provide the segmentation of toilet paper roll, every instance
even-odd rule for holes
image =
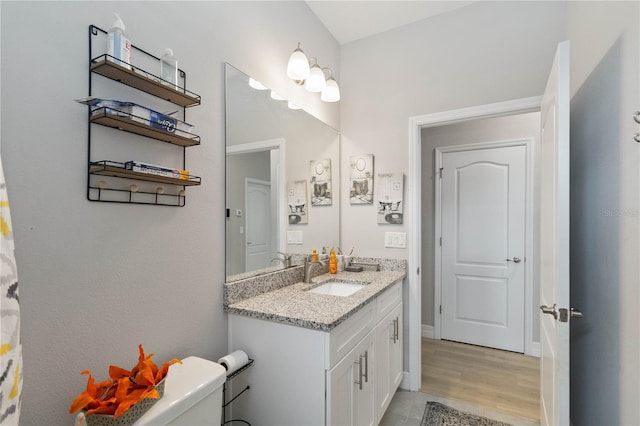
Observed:
[[[229,375],[246,365],[249,361],[249,357],[243,350],[237,350],[225,356],[224,356],[218,360],[218,363],[224,367],[227,371],[227,375]]]

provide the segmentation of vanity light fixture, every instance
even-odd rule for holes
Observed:
[[[265,86],[260,82],[250,77],[249,80],[249,86],[257,90],[264,91],[262,90],[267,90],[267,87]]]
[[[298,84],[302,84],[308,77],[310,73],[309,61],[304,53],[301,48],[301,44],[298,42],[298,46],[291,55],[288,62],[287,69],[287,76],[298,83]]]
[[[340,100],[340,92],[337,81],[332,77],[330,68],[320,66],[315,56],[308,60],[298,42],[298,46],[294,51],[290,57],[287,67],[287,76],[293,80],[297,85],[303,85],[307,91],[315,93],[321,93],[321,100],[327,102],[336,102]],[[328,71],[328,77],[325,76],[325,70]]]

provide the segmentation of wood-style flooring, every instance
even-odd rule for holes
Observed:
[[[422,392],[447,398],[463,401],[487,409],[539,422],[539,358],[527,356],[511,352],[447,341],[422,338]]]

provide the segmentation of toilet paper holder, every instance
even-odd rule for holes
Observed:
[[[226,384],[240,374],[245,371],[253,365],[254,361],[253,359],[249,358],[247,363],[243,366],[237,370],[227,375],[225,383],[223,383],[223,390],[222,421],[222,425],[234,422],[238,422],[246,424],[250,426],[250,423],[244,420],[236,419],[226,420],[226,407],[230,405],[234,401],[244,393],[250,389],[250,385],[248,385],[241,391],[227,402],[226,401]]]

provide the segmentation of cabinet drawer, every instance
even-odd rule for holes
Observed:
[[[393,310],[393,308],[401,302],[402,298],[402,279],[394,284],[388,289],[383,293],[377,297],[376,303],[377,307],[376,318],[380,320]]]
[[[327,351],[328,355],[326,369],[330,369],[363,339],[373,328],[375,320],[376,304],[374,300],[351,317],[349,318],[330,332],[326,342],[328,346]]]

